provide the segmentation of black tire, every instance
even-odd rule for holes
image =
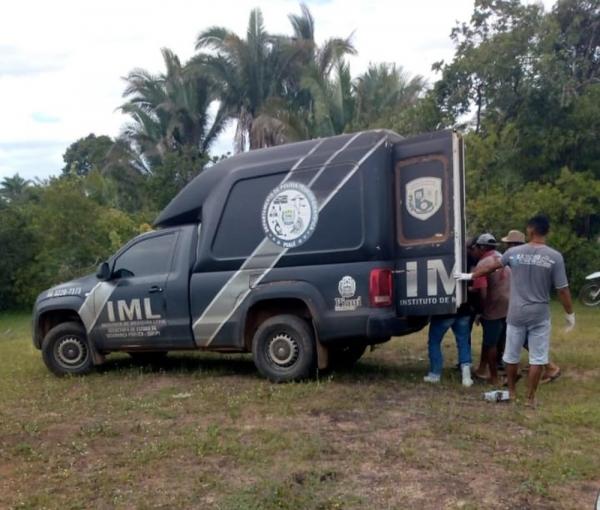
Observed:
[[[50,371],[59,376],[70,375],[80,375],[88,373],[93,368],[93,358],[85,330],[82,324],[77,322],[67,322],[58,325],[51,329],[46,335],[42,343],[42,355],[44,362]]]
[[[332,369],[345,369],[350,368],[356,364],[366,351],[366,344],[360,343],[353,343],[343,346],[330,348],[329,353],[329,364]]]
[[[164,362],[166,358],[168,353],[167,351],[145,352],[128,352],[134,363],[141,365],[159,365]]]
[[[294,315],[278,315],[265,320],[258,328],[253,338],[252,349],[254,363],[261,374],[273,382],[286,382],[305,379],[314,375],[316,368],[316,349],[314,335],[311,325],[306,321]]]
[[[600,282],[593,282],[587,284],[583,286],[580,292],[580,299],[585,306],[591,307],[595,306],[600,305],[600,295],[598,293],[600,286]]]

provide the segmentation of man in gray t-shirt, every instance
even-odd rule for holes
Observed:
[[[524,245],[509,249],[501,258],[493,264],[469,274],[461,273],[454,276],[459,280],[468,280],[488,274],[504,266],[510,266],[512,275],[507,326],[507,335],[505,352],[503,358],[507,369],[508,383],[511,399],[515,398],[517,372],[522,346],[528,340],[529,350],[528,404],[535,405],[535,395],[544,366],[548,365],[550,330],[550,293],[552,288],[557,289],[559,298],[566,313],[567,330],[571,330],[575,324],[575,317],[573,313],[570,293],[562,255],[544,244],[549,228],[549,221],[545,216],[539,215],[530,219],[527,226],[527,232],[530,242]]]
[[[525,326],[542,323],[550,318],[549,300],[551,288],[560,289],[569,287],[562,255],[557,251],[543,244],[529,243],[507,250],[501,258],[502,265],[511,267],[511,273],[515,284],[511,285],[507,323],[517,326]]]

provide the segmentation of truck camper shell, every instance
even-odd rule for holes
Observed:
[[[237,180],[258,175],[266,175],[288,172],[296,162],[302,160],[301,165],[295,170],[306,168],[314,161],[329,160],[329,166],[338,162],[351,162],[383,140],[393,143],[403,140],[401,136],[389,130],[372,130],[364,133],[343,149],[344,144],[357,135],[355,134],[342,135],[325,139],[316,139],[249,151],[235,155],[219,162],[204,170],[185,187],[167,206],[154,221],[155,227],[164,227],[199,221],[201,208],[211,195],[219,192],[219,187],[227,188],[228,184]],[[312,157],[303,159],[306,155],[312,153]]]

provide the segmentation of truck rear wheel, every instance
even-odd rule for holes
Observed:
[[[316,350],[314,334],[310,325],[304,320],[294,315],[285,314],[272,317],[264,321],[258,328],[253,338],[252,351],[255,364],[260,373],[273,382],[285,382],[304,379],[313,375],[316,367]]]
[[[65,322],[54,327],[47,333],[42,343],[42,357],[48,369],[58,376],[63,376],[68,374],[79,375],[87,373],[91,370],[93,363],[92,354],[83,325],[77,322]]]

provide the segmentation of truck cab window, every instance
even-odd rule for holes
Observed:
[[[169,270],[175,242],[175,236],[171,234],[145,239],[135,244],[129,248],[118,257],[115,263],[113,274],[118,277],[129,277],[134,276],[139,277],[167,273]]]

